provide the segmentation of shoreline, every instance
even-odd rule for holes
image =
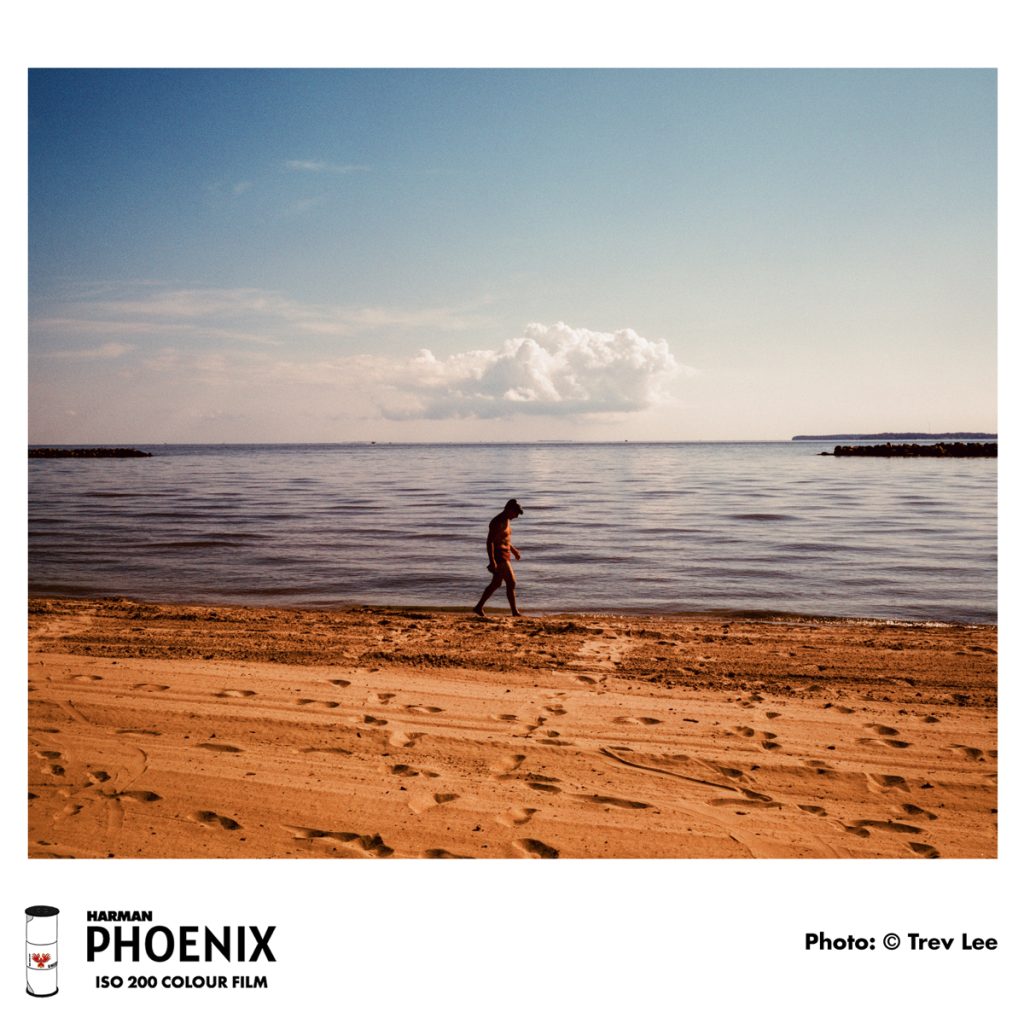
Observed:
[[[933,626],[998,628],[998,618],[905,618],[881,615],[865,616],[752,608],[711,608],[692,610],[641,609],[625,607],[526,609],[522,617],[535,619],[577,617],[723,621],[735,620],[789,622],[871,623],[916,626]],[[241,599],[224,600],[211,598],[151,598],[121,594],[77,593],[73,594],[47,590],[29,590],[28,601],[126,603],[167,607],[226,609],[274,610],[295,613],[411,612],[446,615],[473,614],[472,604],[411,604],[360,602],[290,603],[286,601],[265,602]],[[510,617],[502,592],[498,592],[487,605],[487,618]]]
[[[29,602],[29,857],[996,857],[996,625],[718,616],[586,613],[510,616],[374,606],[331,610],[33,597]]]

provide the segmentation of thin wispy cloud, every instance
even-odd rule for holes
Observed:
[[[207,195],[212,199],[223,197],[236,198],[252,190],[255,186],[255,182],[247,179],[230,182],[217,181],[209,183],[203,186]]]
[[[361,353],[328,358],[283,357],[272,351],[233,350],[216,353],[188,353],[165,348],[148,363],[148,367],[186,375],[197,384],[225,392],[269,394],[275,389],[305,389],[310,409],[319,401],[394,421],[488,419],[534,416],[573,418],[640,412],[665,402],[670,381],[696,372],[676,360],[665,340],[650,341],[631,329],[605,333],[558,323],[553,325],[529,324],[522,335],[493,348],[462,351],[439,359],[427,348],[405,357]]]
[[[348,174],[358,172],[364,172],[370,170],[369,165],[353,164],[339,164],[321,160],[298,160],[286,160],[285,165],[288,170],[318,174]]]
[[[78,297],[49,302],[29,320],[37,354],[47,351],[41,341],[71,352],[75,338],[104,336],[110,344],[135,345],[147,338],[156,338],[276,346],[292,345],[305,339],[322,341],[334,338],[341,340],[378,331],[412,329],[447,331],[481,327],[486,321],[477,308],[443,306],[408,308],[358,307],[300,302],[274,291],[251,288],[179,288],[139,285],[131,287],[96,289]]]
[[[93,348],[56,350],[41,354],[42,358],[73,360],[108,360],[117,359],[134,351],[134,346],[116,342],[109,342]]]

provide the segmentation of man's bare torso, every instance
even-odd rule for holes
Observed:
[[[494,553],[495,559],[509,562],[512,556],[511,533],[511,520],[506,516],[500,515],[491,520],[489,527],[489,535],[488,539]]]

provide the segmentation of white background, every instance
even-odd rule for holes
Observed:
[[[727,3],[694,5],[633,2],[604,13],[585,3],[381,3],[371,12],[340,3],[49,3],[6,19],[3,47],[4,162],[3,387],[5,504],[3,614],[3,900],[0,906],[0,1005],[17,1020],[134,1021],[139,1020],[306,1019],[517,1021],[645,1019],[743,1021],[753,1016],[794,1021],[961,1021],[981,1014],[1006,1019],[998,1003],[1016,1004],[1021,959],[1019,744],[1020,711],[1019,544],[1010,531],[1019,475],[1020,217],[1020,79],[1019,40],[1001,3]],[[1000,90],[1000,392],[1001,398],[1000,675],[1000,857],[995,861],[755,862],[29,861],[26,856],[25,525],[26,68],[35,66],[929,66],[998,67]],[[150,909],[163,925],[276,924],[267,991],[97,991],[92,980],[101,967],[85,963],[85,911],[104,909]],[[821,930],[834,936],[900,934],[996,936],[999,951],[828,953],[803,951],[804,932]],[[60,907],[60,994],[36,1001],[24,993],[24,908],[36,902]],[[226,963],[197,973],[239,973]]]

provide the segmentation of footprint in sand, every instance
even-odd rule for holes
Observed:
[[[243,752],[243,748],[239,748],[234,745],[205,742],[194,745],[198,748],[205,749],[217,752],[234,753]]]
[[[597,680],[593,677],[589,675],[577,675],[577,680],[589,684],[596,684]]]
[[[418,814],[434,807],[455,801],[459,799],[459,794],[453,793],[423,793],[415,795],[409,802],[408,807]]]
[[[427,859],[476,859],[469,855],[462,855],[456,854],[441,848],[424,850],[420,857]]]
[[[890,737],[898,735],[899,733],[897,729],[879,724],[871,723],[864,727],[877,733],[878,735]]]
[[[386,726],[388,724],[387,720],[370,715],[364,715],[361,720],[362,724],[378,727]]]
[[[904,777],[898,775],[878,774],[867,774],[867,778],[870,786],[868,787],[880,792],[887,792],[894,789],[901,790],[909,792],[909,787]]]
[[[781,717],[781,713],[777,712],[770,711],[765,713],[765,717],[769,719],[773,719]]]
[[[435,706],[413,705],[406,705],[405,710],[418,714],[435,714],[443,712],[443,708]]]
[[[816,805],[798,805],[799,809],[807,813],[822,817],[827,817],[827,811],[823,807]]]
[[[935,859],[940,857],[939,851],[931,845],[922,843],[911,842],[907,844],[916,855],[926,858]]]
[[[862,737],[857,740],[858,745],[873,746],[886,746],[897,749],[904,749],[911,746],[911,742],[878,737]]]
[[[391,766],[390,771],[392,774],[404,777],[416,777],[420,775],[419,771],[406,764],[396,764]]]
[[[202,825],[206,825],[211,828],[217,826],[228,831],[233,831],[242,827],[234,818],[230,818],[223,814],[219,814],[215,811],[192,811],[191,816],[194,821],[198,821]]]
[[[351,686],[351,681],[346,679],[331,679],[327,681],[333,685],[341,688],[345,688]]]
[[[516,841],[513,845],[526,856],[537,858],[548,859],[557,859],[559,856],[559,851],[555,848],[539,840],[532,838],[527,838]]]
[[[913,816],[923,816],[928,820],[937,820],[937,815],[911,803],[905,803],[900,806],[902,811]]]
[[[766,794],[740,787],[739,791],[747,800],[758,801],[766,804],[775,803],[772,797]]]
[[[300,753],[320,753],[336,755],[351,756],[352,751],[345,748],[337,747],[327,747],[323,748],[311,747],[301,748]]]
[[[135,729],[129,728],[116,730],[117,734],[124,735],[161,736],[160,732],[156,730],[140,728]]]
[[[391,699],[395,697],[396,693],[386,692],[380,692],[375,695],[378,702],[385,705],[389,703]]]
[[[576,799],[591,803],[625,809],[647,809],[652,807],[653,805],[639,801],[598,794],[580,796]]]
[[[919,827],[891,821],[869,820],[858,820],[851,823],[855,827],[872,829],[902,833],[915,834],[920,834],[923,830]]]
[[[231,818],[208,810],[197,810],[192,813],[191,818],[201,824],[208,827],[219,827],[225,830],[231,831],[243,828],[238,822]]]
[[[634,716],[624,716],[613,719],[614,723],[619,724],[642,725],[649,726],[661,724],[661,720],[652,717]]]
[[[750,800],[741,798],[717,798],[708,802],[712,806],[736,806],[746,808],[747,810],[756,809],[778,809],[784,806],[780,803],[775,801]]]
[[[380,834],[368,835],[284,826],[291,830],[296,841],[324,841],[334,843],[338,843],[350,850],[370,857],[383,858],[389,857],[394,853],[393,849],[385,844]]]
[[[101,784],[107,781],[111,778],[111,775],[105,771],[101,770],[97,770],[86,773],[86,777],[88,781],[87,785]]]
[[[413,747],[418,739],[425,735],[423,732],[411,732],[397,731],[390,734],[388,741],[391,746],[399,748],[408,748]]]
[[[357,833],[338,832],[298,826],[292,826],[284,825],[283,827],[292,833],[293,839],[302,840],[333,839],[345,843],[354,841],[361,836]]]
[[[755,730],[749,727],[743,726],[733,726],[730,731],[745,738],[749,738],[755,736]]]
[[[568,713],[562,705],[547,705],[543,708],[554,716],[560,716]]]
[[[846,832],[855,835],[861,838],[869,838],[870,836],[868,829],[860,826],[846,825],[840,822],[836,824]]]
[[[501,759],[494,764],[490,766],[490,773],[497,777],[505,777],[517,770],[522,763],[526,760],[526,755],[514,754]]]
[[[527,823],[537,811],[537,809],[523,806],[513,806],[501,814],[495,819],[497,823],[509,827],[515,827]]]
[[[518,716],[514,714],[497,714],[490,716],[492,720],[506,722],[513,722],[518,721]]]
[[[213,694],[219,698],[247,698],[255,695],[256,691],[244,689],[227,689]]]
[[[158,801],[162,799],[160,795],[151,791],[127,791],[116,794],[117,799],[128,800],[135,802],[148,803]]]
[[[984,752],[980,749],[960,744],[952,744],[950,749],[960,751],[967,759],[975,761],[980,761],[984,760]]]
[[[34,751],[35,756],[48,760],[55,760],[59,759],[63,756],[61,752],[46,750],[44,751]]]
[[[532,790],[537,790],[538,793],[561,793],[561,787],[553,784],[562,780],[559,778],[555,778],[550,775],[539,775],[535,772],[527,772],[523,780]]]
[[[89,682],[100,681],[104,678],[98,675],[88,674],[80,674],[71,676],[71,681],[76,682]]]
[[[132,689],[136,691],[147,692],[163,692],[171,688],[167,685],[150,683],[139,683],[133,685]]]

